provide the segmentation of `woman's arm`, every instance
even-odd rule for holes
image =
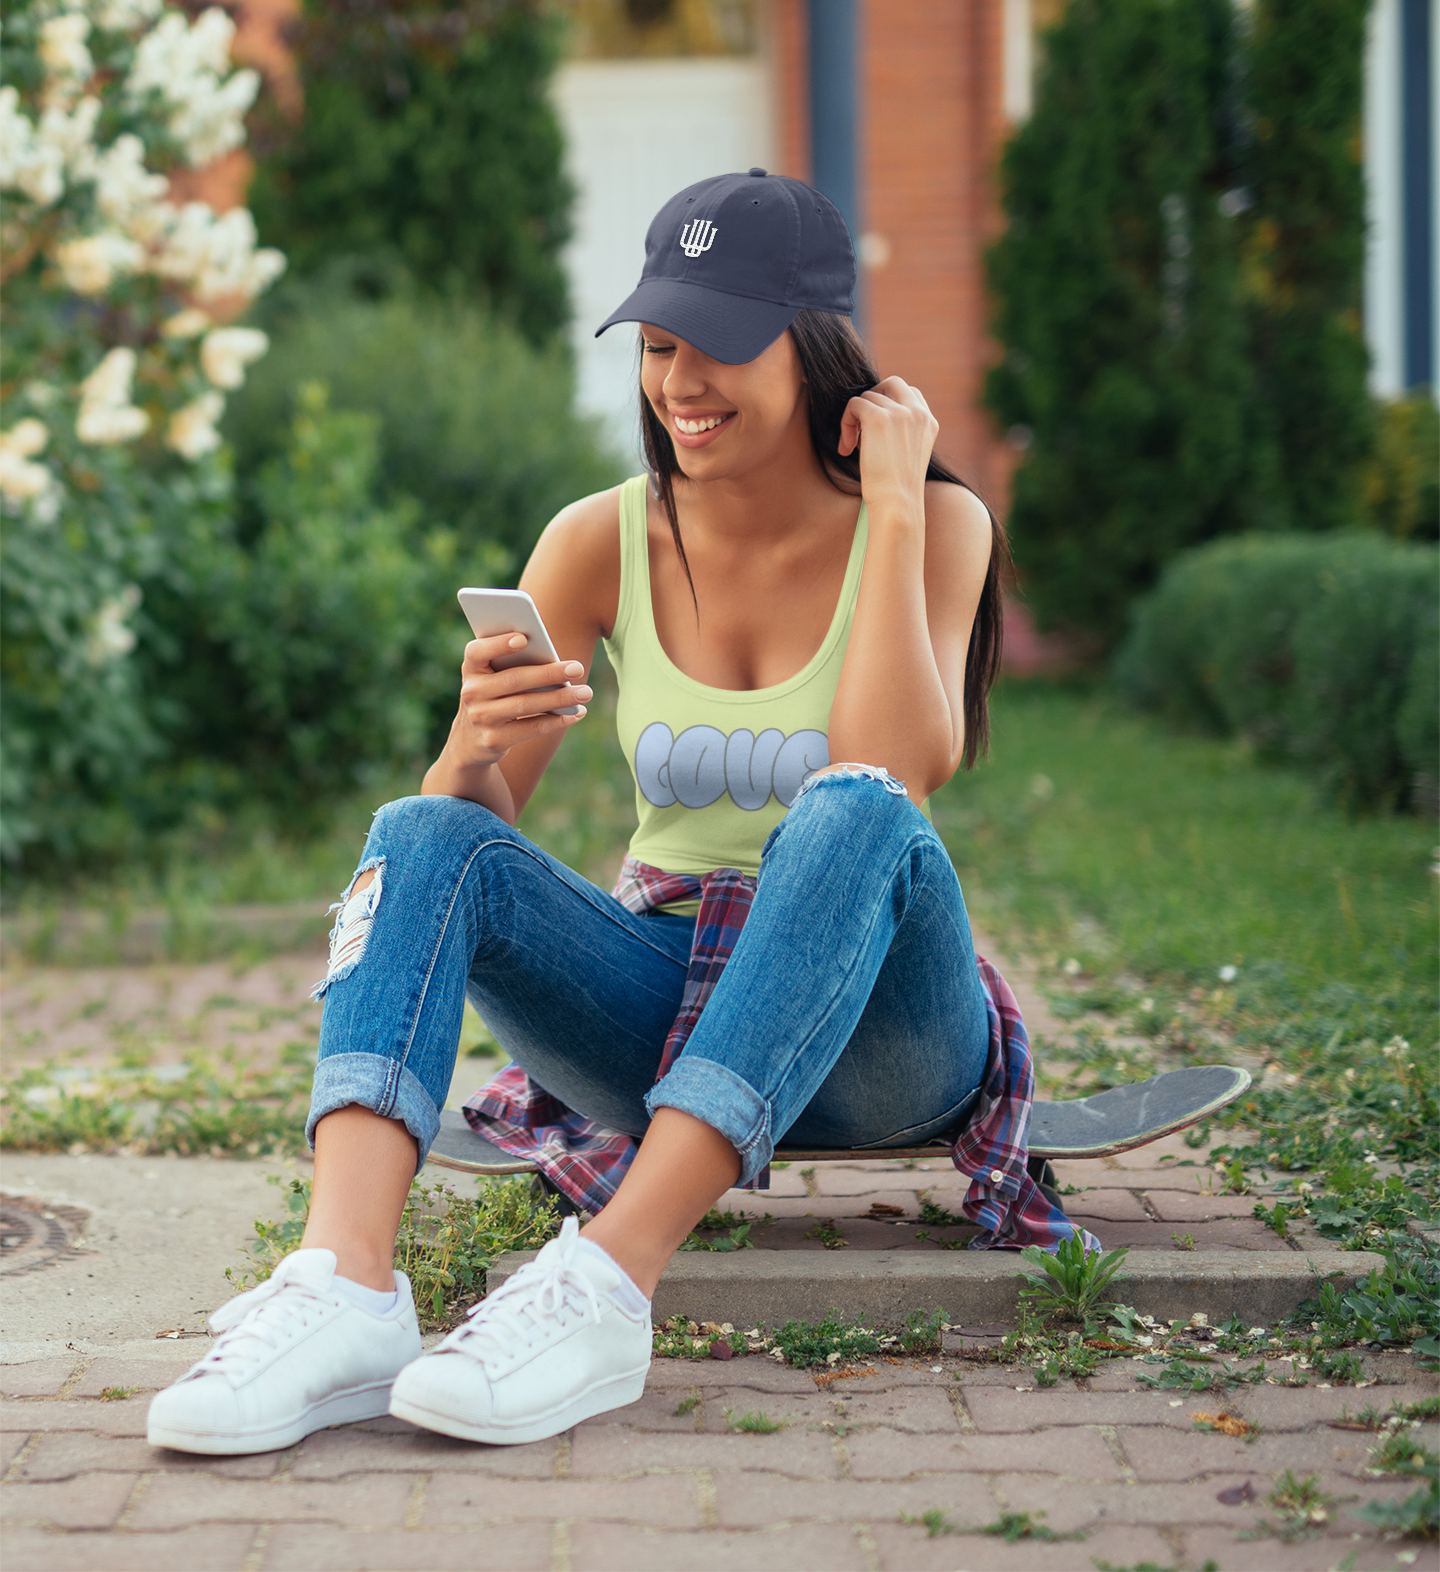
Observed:
[[[583,721],[584,715],[565,717],[547,712],[593,696],[585,684],[597,640],[612,629],[618,604],[620,578],[618,488],[568,506],[546,527],[519,582],[532,597],[560,656],[559,664],[494,672],[490,663],[509,647],[506,637],[470,642],[464,656],[460,704],[443,751],[425,775],[421,794],[451,795],[479,802],[513,825],[557,750],[566,729]],[[532,690],[559,682],[572,684],[571,691],[535,694]]]
[[[908,795],[918,804],[951,778],[961,763],[964,747],[963,687],[970,636],[989,561],[992,528],[984,505],[964,487],[924,479],[938,426],[919,392],[891,377],[851,403],[842,424],[841,453],[849,453],[859,441],[862,488],[869,515],[869,536],[864,571],[845,659],[829,721],[829,752],[834,761],[878,764],[906,783]]]

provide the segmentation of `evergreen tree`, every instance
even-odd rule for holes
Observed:
[[[272,119],[250,196],[262,235],[287,251],[294,272],[313,272],[335,257],[396,256],[423,286],[478,293],[537,345],[553,340],[567,322],[566,284],[558,252],[568,234],[571,191],[562,171],[562,134],[546,90],[561,47],[560,17],[535,0],[309,0],[292,33],[304,94],[304,115],[291,127]]]
[[[1260,409],[1278,448],[1278,491],[1284,522],[1295,529],[1352,526],[1358,519],[1362,470],[1373,440],[1373,418],[1366,386],[1367,358],[1361,327],[1365,222],[1360,137],[1367,0],[1258,0],[1251,13],[1249,100],[1255,133],[1249,168],[1256,202],[1247,217],[1246,276],[1253,298],[1255,359]]]
[[[988,380],[987,401],[1003,424],[1029,443],[1016,477],[1010,527],[1024,592],[1042,625],[1081,628],[1108,644],[1122,632],[1127,606],[1180,548],[1263,520],[1262,454],[1251,436],[1249,368],[1234,223],[1234,36],[1230,0],[1073,0],[1047,36],[1034,114],[1008,144],[1002,169],[1007,230],[988,257],[998,336],[1008,352]]]

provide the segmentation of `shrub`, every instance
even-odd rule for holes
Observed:
[[[1216,194],[1233,184],[1236,132],[1225,98],[1234,22],[1225,0],[1137,0],[1122,6],[1076,0],[1048,35],[1035,112],[1007,146],[1002,169],[1007,230],[988,256],[998,333],[1008,353],[987,379],[987,404],[1028,448],[1016,476],[1010,527],[1025,593],[1042,624],[1084,628],[1110,644],[1120,636],[1129,599],[1152,585],[1163,563],[1184,547],[1262,518],[1263,498],[1254,482],[1247,340],[1233,208],[1217,205]]]
[[[1440,712],[1435,705],[1440,554],[1421,546],[1407,551],[1361,540],[1344,549],[1336,542],[1320,580],[1320,594],[1298,621],[1292,648],[1295,672],[1291,751],[1318,771],[1324,784],[1338,800],[1359,807],[1402,805],[1410,798],[1418,772],[1434,773]],[[1428,700],[1428,729],[1414,726],[1414,699]]]
[[[1362,514],[1369,525],[1399,538],[1440,539],[1440,412],[1429,389],[1421,389],[1401,399],[1376,401],[1377,441],[1365,475]]]
[[[481,582],[469,552],[480,543],[499,543],[512,553],[515,572],[547,520],[569,501],[617,482],[621,470],[598,445],[595,426],[572,413],[572,372],[564,349],[536,352],[515,332],[468,301],[426,299],[393,273],[386,277],[387,299],[358,299],[344,270],[334,270],[321,280],[285,288],[264,317],[272,339],[271,351],[232,406],[226,424],[242,473],[253,472],[286,448],[294,387],[310,378],[327,382],[335,411],[363,411],[379,417],[380,462],[376,478],[384,498],[414,497],[430,519],[456,531],[463,582]]]
[[[288,451],[264,465],[253,488],[259,528],[250,541],[198,542],[187,591],[172,598],[175,661],[154,679],[183,717],[171,739],[177,754],[202,757],[234,771],[234,790],[290,806],[316,806],[382,770],[411,764],[426,750],[457,701],[459,661],[468,635],[453,596],[463,577],[493,578],[502,574],[507,558],[493,546],[472,543],[462,564],[456,532],[435,526],[406,498],[382,505],[373,496],[380,455],[376,416],[330,410],[325,385],[313,381],[297,390]]]
[[[559,250],[568,235],[571,191],[562,169],[562,134],[547,86],[560,49],[562,22],[552,8],[524,0],[486,0],[483,5],[407,0],[309,0],[291,33],[303,87],[304,115],[269,126],[251,195],[261,227],[289,251],[297,270],[308,273],[341,255],[396,254],[428,289],[457,285],[515,323],[533,345],[559,339],[569,314]]]
[[[1256,417],[1273,437],[1275,503],[1286,528],[1337,529],[1353,524],[1373,435],[1373,414],[1366,384],[1368,358],[1360,327],[1365,239],[1361,114],[1368,0],[1257,0],[1247,10],[1249,37],[1246,54],[1249,143],[1244,182],[1254,202],[1242,220],[1244,257],[1252,324]]]
[[[0,258],[6,288],[5,431],[0,432],[0,496],[6,517],[3,587],[3,854],[11,861],[27,848],[78,857],[126,832],[116,798],[164,748],[138,663],[150,632],[149,585],[165,571],[178,539],[223,515],[230,481],[214,422],[266,340],[257,331],[222,324],[269,284],[285,265],[278,251],[258,249],[250,213],[171,200],[170,174],[202,167],[244,142],[243,115],[259,85],[256,72],[230,70],[231,21],[216,7],[192,21],[157,0],[119,0],[88,7],[19,2],[7,9],[0,108],[0,182],[5,209]]]
[[[1440,718],[1440,665],[1435,658],[1433,636],[1418,639],[1406,695],[1397,720],[1397,736],[1402,756],[1415,773],[1416,806],[1423,812],[1437,813],[1440,809]]]
[[[1155,591],[1139,603],[1114,671],[1131,702],[1160,711],[1178,724],[1245,737],[1265,756],[1306,764],[1335,798],[1358,809],[1403,805],[1436,770],[1437,736],[1437,551],[1427,546],[1396,543],[1374,535],[1348,533],[1314,537],[1257,535],[1216,542],[1176,559]]]
[[[1238,8],[1217,0],[1071,0],[1047,35],[1034,115],[1012,137],[1002,163],[1006,230],[988,257],[997,335],[1007,352],[987,378],[986,402],[1026,453],[1015,477],[1011,530],[1025,595],[1042,626],[1069,625],[1114,646],[1130,606],[1176,554],[1217,536],[1257,529],[1325,530],[1355,523],[1375,421],[1365,384],[1366,355],[1359,328],[1364,229],[1359,126],[1366,0],[1263,0]],[[1395,429],[1370,502],[1385,528],[1404,534],[1425,511],[1425,453]]]

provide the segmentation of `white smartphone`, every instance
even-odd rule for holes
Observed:
[[[458,599],[476,638],[488,638],[512,632],[524,633],[528,640],[526,649],[496,657],[491,663],[494,670],[504,670],[520,664],[537,665],[555,663],[559,657],[532,598],[522,590],[466,587],[458,590]],[[579,713],[580,705],[572,705],[549,712],[561,715],[573,715]],[[536,692],[555,691],[556,684],[532,690]]]

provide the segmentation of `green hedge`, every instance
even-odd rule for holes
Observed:
[[[473,546],[495,543],[509,552],[517,575],[542,528],[557,511],[578,498],[614,485],[627,471],[602,445],[597,423],[573,412],[573,367],[565,345],[535,352],[514,329],[465,300],[428,298],[399,270],[378,268],[372,276],[358,263],[277,290],[257,320],[271,335],[271,349],[231,401],[224,423],[242,485],[289,448],[295,388],[313,379],[328,385],[331,410],[378,416],[379,464],[375,475],[376,495],[388,505],[412,498],[428,521],[457,531],[463,561]],[[355,291],[368,283],[384,291],[381,299],[362,299]]]
[[[1301,763],[1315,772],[1329,793],[1354,808],[1383,808],[1427,801],[1434,793],[1440,747],[1437,584],[1440,550],[1357,532],[1320,536],[1248,535],[1217,541],[1176,558],[1156,588],[1134,609],[1129,636],[1116,657],[1115,674],[1122,690],[1134,704],[1160,712],[1178,725],[1247,738],[1264,757]]]

